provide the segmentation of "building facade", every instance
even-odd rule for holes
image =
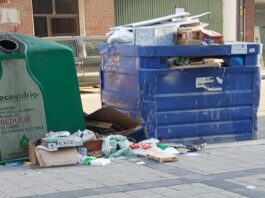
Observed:
[[[152,18],[166,15],[174,13],[176,7],[180,8],[184,8],[193,15],[209,11],[212,13],[208,16],[202,17],[201,20],[210,24],[210,29],[223,33],[226,40],[237,40],[254,41],[255,0],[162,0],[143,0],[139,1],[133,0],[0,0],[0,31],[9,31],[38,36],[42,37],[61,36],[76,36],[103,35],[108,31],[110,27]]]
[[[30,35],[34,35],[42,37],[53,36],[74,36],[79,35],[83,36],[88,35],[103,35],[110,27],[114,26],[114,0],[0,0],[0,19],[0,31],[6,31],[17,32]]]

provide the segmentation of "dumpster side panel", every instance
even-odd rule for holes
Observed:
[[[140,70],[140,82],[142,91],[140,108],[142,118],[145,122],[145,126],[151,137],[155,137],[161,139],[165,139],[203,137],[210,137],[216,135],[231,135],[235,139],[240,135],[242,139],[250,139],[256,132],[256,113],[259,102],[256,95],[259,93],[259,79],[258,75],[259,67],[238,68],[205,69],[188,69],[183,71],[177,70]],[[143,83],[147,81],[151,83]]]

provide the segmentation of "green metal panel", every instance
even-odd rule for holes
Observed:
[[[152,0],[153,15],[152,16],[153,18],[167,15],[172,14],[174,14],[175,11],[174,7],[175,9],[176,4],[176,0],[168,0],[164,1],[158,0]],[[180,0],[178,0],[178,3],[180,3]]]
[[[222,0],[115,0],[116,25],[121,25],[125,24],[153,18],[167,15],[175,13],[175,7],[181,8],[185,8],[185,10],[193,15],[199,14],[205,12],[211,12],[211,14],[200,18],[201,22],[205,22],[210,24],[210,29],[217,31],[221,33],[223,32],[223,17],[222,6],[223,8]]]

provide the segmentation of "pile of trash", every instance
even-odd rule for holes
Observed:
[[[126,136],[120,135],[109,135],[98,138],[98,135],[88,129],[83,131],[79,131],[71,135],[68,131],[56,132],[48,132],[45,137],[37,141],[29,143],[29,158],[31,163],[37,166],[42,167],[82,164],[82,165],[103,166],[109,164],[114,159],[124,159],[133,158],[139,156],[149,159],[155,160],[161,163],[168,162],[174,162],[179,160],[179,154],[186,154],[190,152],[195,152],[200,150],[206,146],[206,144],[198,145],[186,146],[179,144],[174,145],[166,144],[161,144],[159,140],[152,138],[135,143],[128,140]],[[97,144],[96,148],[92,149],[91,145]]]
[[[84,131],[79,130],[71,135],[69,131],[48,132],[44,137],[37,140],[31,140],[28,145],[29,153],[29,160],[34,166],[45,167],[83,164],[81,165],[103,166],[109,164],[114,159],[127,159],[134,158],[138,156],[157,161],[161,163],[168,162],[174,162],[179,160],[179,155],[201,150],[206,144],[195,146],[186,146],[179,144],[162,143],[157,139],[146,139],[143,133],[143,129],[140,124],[140,123],[117,111],[109,107],[105,107],[91,114],[86,116],[87,127]]]
[[[107,42],[110,44],[130,44],[150,46],[173,45],[200,45],[219,44],[223,44],[223,35],[217,32],[211,30],[205,29],[210,25],[206,23],[200,22],[199,18],[204,16],[210,14],[210,12],[203,13],[195,16],[190,16],[190,14],[183,9],[179,9],[175,14],[166,16],[144,21],[128,24],[121,26],[111,28],[109,32],[106,34],[108,39]]]

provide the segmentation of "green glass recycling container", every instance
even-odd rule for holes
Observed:
[[[72,133],[76,131],[85,129],[85,124],[82,107],[76,72],[73,55],[71,49],[57,43],[38,38],[12,33],[4,32],[0,32],[0,161],[10,160],[24,158],[28,156],[28,142],[32,139],[38,139],[45,136],[45,133],[52,131],[69,131]]]

